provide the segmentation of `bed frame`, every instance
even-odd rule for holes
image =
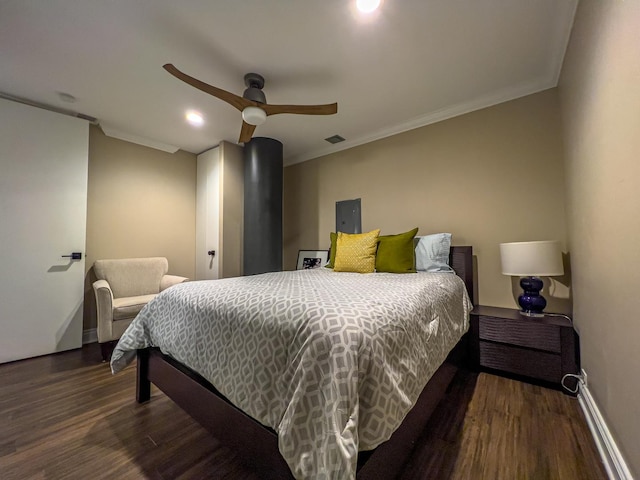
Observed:
[[[137,382],[136,397],[138,404],[150,400],[151,382],[155,385],[215,436],[219,440],[237,453],[241,462],[265,479],[293,479],[292,475],[285,461],[279,453],[277,435],[275,431],[262,425],[237,408],[216,390],[207,380],[173,359],[163,354],[156,347],[137,351]],[[467,365],[468,334],[463,337],[429,381],[414,407],[389,440],[370,452],[359,452],[357,480],[395,479],[411,454],[416,440],[421,434],[431,414],[445,393],[459,366]],[[472,246],[452,246],[450,256],[450,264],[465,283],[470,297],[474,303],[474,284]]]

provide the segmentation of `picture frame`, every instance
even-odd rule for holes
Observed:
[[[301,270],[308,269],[317,268],[325,266],[328,262],[329,258],[329,250],[299,250],[297,263],[296,270]]]

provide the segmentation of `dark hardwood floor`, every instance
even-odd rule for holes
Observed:
[[[247,470],[240,465],[236,456],[196,423],[162,393],[154,389],[149,404],[137,405],[134,398],[135,367],[131,366],[117,376],[112,376],[107,365],[100,362],[100,351],[96,343],[79,350],[0,365],[0,479],[229,479],[259,479],[260,475]],[[576,399],[555,391],[483,373],[479,375],[467,372],[458,374],[446,398],[438,408],[400,478],[405,480],[420,479],[607,479]]]

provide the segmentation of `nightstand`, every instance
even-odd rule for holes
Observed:
[[[496,373],[502,373],[553,388],[561,389],[560,381],[566,373],[579,374],[579,339],[569,319],[559,316],[548,316],[533,318],[522,316],[518,310],[498,307],[476,306],[471,313],[470,326],[472,362],[480,369]],[[565,382],[571,388],[575,387],[575,379]]]

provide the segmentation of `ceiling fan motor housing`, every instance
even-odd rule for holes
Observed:
[[[243,92],[243,97],[250,100],[261,103],[266,103],[266,98],[262,90],[264,86],[264,79],[261,75],[254,73],[247,73],[244,77],[245,84],[248,88]]]

